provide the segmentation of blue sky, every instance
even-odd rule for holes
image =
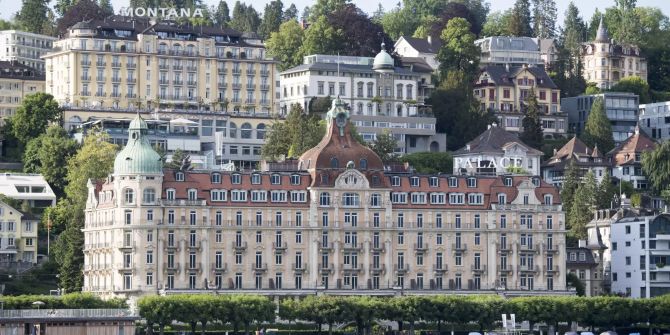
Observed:
[[[589,20],[596,8],[602,9],[608,7],[613,6],[615,0],[590,0],[582,1],[576,0],[575,2],[585,20]],[[400,0],[353,0],[354,3],[364,10],[370,13],[376,9],[379,2],[386,9],[390,9],[397,5]],[[16,13],[20,8],[22,0],[0,0],[0,18],[7,19]],[[659,7],[665,15],[670,15],[670,1],[666,0],[637,0],[637,6]],[[492,10],[504,10],[513,6],[514,0],[489,0]],[[563,15],[569,3],[569,0],[556,0],[558,8],[559,23],[563,22]],[[312,4],[315,0],[283,0],[286,7],[292,2],[295,3],[300,11],[306,6]],[[255,0],[242,2],[251,3],[260,13],[266,4],[272,0]],[[115,10],[128,5],[129,0],[111,0]],[[203,0],[209,5],[217,4],[219,0]],[[228,0],[231,11],[235,0]],[[55,0],[51,0],[51,5],[55,4]]]

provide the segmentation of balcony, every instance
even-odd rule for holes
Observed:
[[[433,271],[437,273],[443,273],[447,271],[448,269],[448,268],[447,264],[434,264],[433,267]]]
[[[237,90],[241,89],[242,85],[243,84],[237,83],[233,83],[232,86],[233,89]]]
[[[486,265],[475,266],[475,264],[472,264],[471,267],[471,271],[475,272],[476,273],[482,273],[486,272]]]
[[[362,249],[362,244],[356,243],[344,243],[342,247],[343,247],[343,250],[348,251],[361,251]]]
[[[219,74],[224,74],[224,75],[228,73],[227,69],[225,68],[219,68],[217,69]]]
[[[189,263],[188,268],[189,271],[196,271],[200,272],[202,271],[202,267],[200,262],[196,262],[194,263]]]
[[[457,251],[462,252],[467,250],[467,244],[463,244],[453,243],[452,245],[452,249],[453,251]]]
[[[243,251],[247,249],[247,242],[234,242],[232,243],[234,251]]]
[[[217,83],[219,88],[225,88],[223,89],[227,88],[228,84],[225,82],[220,81]]]
[[[327,264],[319,264],[319,272],[322,273],[332,273],[334,270],[334,265],[331,263]]]
[[[98,61],[97,63],[96,61],[96,66],[99,67],[104,67],[106,66],[106,62],[104,62]]]
[[[159,69],[163,70],[167,70],[169,69],[169,65],[167,64],[159,64]]]
[[[166,271],[179,271],[180,269],[180,264],[178,263],[174,263],[174,262],[172,263],[164,263],[163,266]]]
[[[251,83],[249,83],[246,85],[246,89],[249,90],[255,90],[255,84]]]
[[[168,85],[169,83],[170,82],[166,79],[160,79],[159,82],[160,85]]]
[[[543,245],[544,248],[544,252],[548,254],[559,254],[559,250],[556,245]]]
[[[96,77],[96,81],[99,82],[105,82],[105,80],[106,80],[104,76],[102,77]]]
[[[376,274],[385,273],[386,271],[386,265],[384,264],[373,264],[371,267],[371,272]]]
[[[428,249],[428,245],[425,243],[414,243],[414,250],[417,252],[426,252]]]
[[[116,248],[121,249],[133,249],[137,246],[132,242],[117,241],[116,246]]]
[[[134,83],[136,82],[136,78],[126,78],[126,81],[129,83]]]
[[[527,266],[518,265],[517,268],[517,272],[539,272],[539,266],[535,265],[535,266]]]
[[[200,250],[202,247],[202,243],[201,241],[197,241],[194,243],[188,243],[190,244],[186,247],[190,250]]]
[[[130,271],[134,270],[132,262],[128,263],[122,263],[116,264],[116,267],[118,271]]]
[[[196,72],[197,70],[197,66],[187,66],[187,71],[192,72]]]
[[[372,251],[375,252],[385,252],[385,244],[381,243],[373,243],[372,246]]]
[[[79,63],[83,66],[89,66],[91,65],[91,61],[89,60],[83,60]]]
[[[192,80],[188,80],[190,81],[187,81],[187,85],[190,86],[196,86],[197,84],[197,82]]]
[[[498,267],[498,271],[502,273],[505,273],[512,272],[512,267],[511,265],[507,265],[505,266],[499,265]]]
[[[320,246],[321,251],[332,251],[334,248],[333,243],[321,243]]]
[[[179,71],[183,70],[183,65],[173,65],[173,70]]]
[[[169,250],[174,250],[179,251],[180,249],[177,244],[175,244],[172,240],[171,244],[169,240],[168,243],[165,247],[166,250],[171,251]]]
[[[119,83],[121,82],[121,78],[119,77],[114,77],[111,79],[112,83]]]
[[[351,264],[351,263],[349,264],[344,264],[343,266],[343,270],[349,272],[358,272],[362,271],[363,267],[362,264],[355,263]]]
[[[91,76],[82,76],[80,77],[82,81],[89,81],[91,80]]]
[[[266,91],[270,89],[270,85],[266,84],[261,84],[260,87],[261,90]]]
[[[246,74],[248,76],[254,76],[256,73],[257,72],[253,69],[247,69]]]
[[[237,74],[237,75],[241,74],[242,70],[239,68],[233,68],[232,71],[233,74]]]
[[[496,243],[498,253],[511,253],[512,251],[511,245],[506,243],[504,244]]]
[[[135,94],[126,94],[125,96],[126,98],[130,98],[132,99],[137,98],[137,95]]]
[[[251,270],[257,272],[266,272],[267,270],[267,263],[255,263],[251,265]]]
[[[80,96],[90,96],[90,92],[86,91],[82,92],[80,92]]]
[[[269,72],[271,71],[267,70],[261,70],[260,73],[261,76],[265,77],[269,76]]]
[[[114,98],[121,97],[121,93],[115,92],[116,93],[112,93],[111,92],[110,97],[116,97]]]
[[[520,243],[519,248],[520,251],[529,252],[529,251],[532,252],[539,253],[540,247],[539,249],[539,245],[529,244],[521,245]]]
[[[131,69],[135,69],[137,66],[137,64],[135,63],[126,63],[126,68]]]
[[[183,81],[181,80],[174,80],[172,81],[173,85],[175,85],[179,86],[183,85]]]
[[[100,92],[98,92],[94,95],[97,97],[105,97],[107,96],[106,93]]]
[[[552,267],[547,267],[545,264],[543,267],[543,271],[549,273],[555,273],[559,272],[559,267],[555,265]]]
[[[286,242],[282,242],[276,243],[278,242],[273,242],[273,248],[277,251],[282,251],[282,252],[286,250],[287,248],[287,244]]]
[[[220,262],[217,267],[217,263],[212,263],[211,268],[213,272],[226,272],[228,268],[227,263]]]
[[[394,271],[398,273],[399,274],[403,273],[407,273],[409,270],[409,264],[405,264],[407,263],[403,264],[395,264],[394,267]]]
[[[121,63],[119,62],[112,62],[111,65],[112,68],[119,68],[121,67]]]
[[[292,267],[295,272],[303,272],[307,271],[307,263],[293,263]]]

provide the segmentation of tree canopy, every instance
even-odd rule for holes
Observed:
[[[584,143],[591,147],[597,146],[601,152],[608,152],[614,148],[614,140],[613,140],[611,124],[605,112],[604,100],[599,96],[593,103],[583,131],[583,135],[582,135]]]
[[[14,115],[11,120],[12,132],[15,137],[24,144],[44,133],[49,123],[60,122],[62,118],[62,110],[51,94],[39,93],[26,96]]]

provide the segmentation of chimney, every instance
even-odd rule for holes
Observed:
[[[470,151],[470,144],[466,144],[466,151]]]
[[[556,155],[557,153],[557,148],[554,148],[553,151],[553,155]]]

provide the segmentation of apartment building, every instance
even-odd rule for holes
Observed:
[[[620,143],[632,135],[635,127],[638,123],[639,103],[639,97],[633,93],[623,92],[604,92],[606,93],[591,95],[583,95],[561,99],[560,106],[561,110],[567,113],[570,131],[578,135],[583,131],[594,101],[598,98],[603,98],[605,105],[605,112],[608,118],[611,122],[613,138],[616,143]]]
[[[575,275],[583,283],[586,296],[597,296],[605,293],[602,289],[602,282],[603,280],[599,265],[600,260],[595,257],[597,253],[592,252],[592,250],[586,246],[586,241],[580,240],[578,247],[570,247],[566,248],[566,266],[567,272]]]
[[[45,71],[45,62],[41,57],[50,51],[56,39],[55,37],[27,32],[16,30],[4,30],[0,32],[0,60],[14,62],[27,66],[34,69],[38,72],[43,74]]]
[[[48,207],[55,206],[56,202],[56,196],[51,188],[42,175],[38,174],[10,173],[0,173],[0,193],[8,197],[21,202],[27,202],[30,207],[38,211]]]
[[[164,170],[146,137],[147,123],[139,116],[129,124],[129,143],[116,157],[113,173],[103,180],[89,183],[84,232],[85,240],[84,290],[106,297],[119,296],[131,298],[154,293],[230,293],[251,292],[270,295],[308,295],[317,292],[370,295],[419,294],[443,294],[449,292],[505,292],[510,295],[569,294],[565,286],[565,222],[558,191],[535,176],[493,176],[479,177],[413,174],[409,172],[388,173],[375,153],[352,138],[349,114],[344,101],[337,99],[327,116],[327,133],[319,144],[306,152],[293,164],[268,164],[273,170],[242,172]]]
[[[598,182],[600,182],[605,174],[610,168],[610,163],[608,163],[603,154],[597,147],[591,149],[576,136],[572,136],[574,137],[558,150],[554,149],[554,154],[546,161],[542,165],[542,175],[544,180],[553,185],[560,187],[565,180],[565,176],[570,165],[574,163],[578,170],[578,175],[581,179],[586,175],[588,171],[592,171]]]
[[[139,112],[152,118],[161,120],[186,119],[198,123],[202,142],[217,146],[214,128],[232,122],[236,126],[244,125],[246,118],[250,118],[249,125],[268,124],[274,113],[276,83],[273,77],[276,62],[266,55],[262,42],[252,36],[244,36],[235,30],[216,27],[181,25],[170,21],[151,22],[145,19],[114,16],[101,20],[79,22],[71,27],[66,36],[54,43],[54,50],[43,57],[47,63],[46,90],[53,95],[65,109],[64,124],[69,130],[91,120],[121,118],[130,120]],[[231,152],[237,147],[241,153],[243,145],[251,148],[259,144],[220,135],[221,145]],[[247,162],[259,161],[261,156],[250,154],[241,159]],[[224,155],[216,160],[235,160]]]
[[[525,66],[515,67],[495,65],[490,65],[481,69],[480,74],[474,85],[474,95],[479,100],[481,108],[491,110],[500,121],[500,126],[507,131],[520,133],[524,130],[522,124],[525,113],[525,100],[532,91],[537,99],[541,109],[540,116],[543,132],[545,138],[561,138],[566,136],[568,115],[561,110],[560,100],[560,90],[551,79],[543,68],[535,66]]]
[[[39,219],[29,214],[23,213],[0,200],[0,268],[7,269],[11,268],[20,262],[23,263],[33,264],[37,263],[37,252]]]
[[[384,131],[390,131],[397,140],[396,154],[431,151],[446,151],[446,135],[437,133],[435,125],[436,121],[431,109],[425,102],[434,87],[431,82],[432,71],[426,67],[395,67],[393,59],[382,46],[381,50],[374,58],[330,55],[312,55],[304,57],[304,63],[280,73],[281,91],[280,103],[282,111],[287,112],[293,104],[300,104],[308,112],[311,100],[319,98],[339,98],[346,102],[351,110],[351,121],[365,140],[371,141]]]
[[[647,177],[642,170],[642,153],[653,150],[658,144],[636,126],[633,135],[618,145],[606,155],[608,163],[612,165],[612,176],[620,180],[626,181],[631,183],[635,189],[647,189],[649,186]]]
[[[482,67],[491,66],[500,66],[521,67],[525,65],[543,66],[544,62],[540,54],[540,50],[538,40],[530,37],[492,36],[476,40],[475,43],[481,50],[480,63]]]
[[[600,89],[609,89],[624,78],[634,76],[647,80],[647,60],[642,56],[640,47],[636,45],[627,45],[616,43],[610,37],[601,17],[595,40],[583,44],[581,50],[581,60],[584,67],[583,72],[584,79],[588,82],[595,83]]]
[[[639,104],[639,125],[642,130],[654,139],[660,142],[670,139],[670,101],[664,101],[666,102],[661,102],[645,104]]]
[[[44,75],[39,73],[34,69],[21,64],[16,61],[0,61],[0,125],[4,124],[4,120],[14,115],[26,96],[32,94],[45,91]]]

